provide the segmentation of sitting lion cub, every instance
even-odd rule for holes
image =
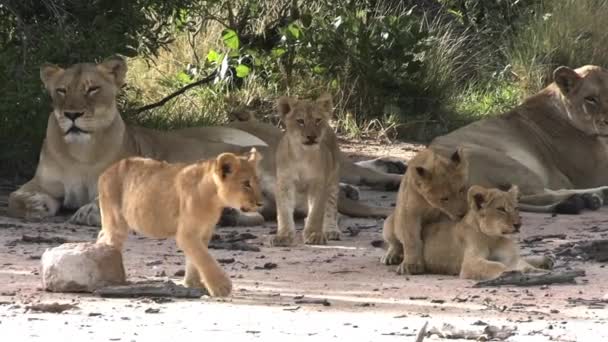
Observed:
[[[381,260],[386,265],[400,264],[397,270],[398,274],[416,274],[424,272],[423,245],[421,238],[422,226],[439,220],[446,215],[454,221],[465,215],[467,209],[466,196],[466,184],[468,177],[468,169],[460,149],[456,150],[448,160],[429,148],[421,151],[408,162],[408,169],[402,180],[397,197],[395,211],[385,221],[383,229],[383,236],[388,245],[388,250]]]
[[[97,242],[108,244],[122,250],[128,231],[132,229],[152,238],[166,238],[175,236],[177,244],[184,252],[186,257],[185,285],[191,287],[206,287],[212,296],[226,296],[230,294],[232,286],[231,281],[210,254],[207,246],[224,207],[234,207],[246,211],[256,210],[262,200],[256,170],[261,157],[254,147],[246,156],[238,156],[231,153],[222,153],[217,158],[190,164],[174,164],[136,157],[121,160],[110,167],[100,176],[98,183],[102,227]]]
[[[294,213],[296,202],[296,192],[304,190],[308,198],[308,213],[303,234],[305,244],[325,244],[327,240],[339,240],[340,234],[337,223],[337,201],[339,186],[339,149],[336,137],[328,123],[333,107],[331,97],[326,94],[314,101],[282,97],[278,101],[278,111],[287,129],[276,150],[277,180],[276,198],[278,231],[271,243],[275,246],[286,246],[294,243],[295,233]]]
[[[461,278],[468,279],[484,280],[496,278],[504,272],[514,270],[523,272],[544,271],[539,268],[551,268],[553,263],[552,259],[544,256],[525,259],[521,258],[516,244],[508,235],[519,231],[521,224],[518,207],[518,187],[514,186],[507,192],[496,189],[487,189],[480,186],[472,186],[468,192],[469,211],[461,221],[445,220],[423,227],[424,259],[427,272],[434,273],[455,275],[459,274]]]

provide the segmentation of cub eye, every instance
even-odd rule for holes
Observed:
[[[447,197],[443,197],[439,200],[442,202],[446,202],[450,199]]]
[[[323,119],[318,118],[315,120],[315,124],[318,126],[321,124],[322,120]]]
[[[506,209],[504,207],[500,207],[498,208],[497,209],[497,210],[502,212],[506,212]]]
[[[304,126],[304,120],[302,119],[297,119],[296,121],[299,126]]]
[[[243,185],[244,187],[249,189],[250,187],[251,189],[251,184],[249,180],[247,180],[243,182]]]
[[[585,101],[590,104],[595,105],[598,103],[597,98],[594,96],[588,96],[584,98]]]
[[[461,187],[459,191],[461,194],[465,192],[466,188],[467,187],[462,186],[464,187]]]
[[[56,93],[62,96],[64,96],[66,93],[66,89],[64,88],[57,88],[56,91]]]
[[[91,95],[97,92],[100,88],[99,86],[93,86],[87,89],[87,95]]]

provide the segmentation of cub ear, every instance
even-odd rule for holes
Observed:
[[[512,197],[515,201],[519,200],[519,189],[517,185],[512,185],[510,189],[508,191],[509,195],[510,193]]]
[[[470,188],[468,192],[468,199],[469,205],[474,206],[478,210],[482,208],[486,201],[486,199],[487,189],[484,188],[480,186],[475,185]]]
[[[253,148],[248,152],[248,160],[249,162],[257,167],[257,166],[259,163],[263,158],[263,156],[257,151],[255,147],[251,147]]]
[[[576,71],[571,68],[564,66],[560,66],[554,70],[553,75],[554,80],[564,95],[569,94],[572,90],[576,88],[582,79],[582,78]]]
[[[290,113],[292,112],[294,105],[294,104],[296,100],[294,98],[286,96],[281,96],[277,101],[277,110],[282,120]]]
[[[331,95],[327,93],[323,93],[316,101],[316,102],[319,107],[319,109],[324,116],[328,119],[330,118],[333,112],[333,101]]]
[[[237,156],[231,153],[222,153],[217,157],[216,162],[216,171],[222,180],[228,176],[234,174],[238,169],[240,165],[239,160]]]
[[[102,63],[98,64],[98,69],[104,72],[108,73],[112,76],[117,87],[121,87],[124,85],[127,71],[127,66],[126,59],[122,56],[117,54],[105,59]]]
[[[54,64],[48,63],[44,63],[40,68],[40,76],[41,80],[47,89],[50,89],[50,85],[51,81],[54,77],[59,75],[63,73],[64,69]]]

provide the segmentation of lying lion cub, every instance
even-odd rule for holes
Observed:
[[[313,101],[282,97],[278,101],[278,110],[287,130],[279,143],[276,153],[277,175],[277,185],[276,194],[278,231],[271,243],[276,246],[284,246],[293,244],[295,236],[294,214],[296,203],[296,191],[304,190],[308,198],[308,213],[303,234],[305,244],[325,244],[327,240],[338,240],[340,236],[337,221],[337,201],[339,186],[339,163],[340,153],[335,135],[328,123],[333,107],[331,96],[325,95]]]
[[[395,211],[385,221],[383,229],[383,236],[388,245],[388,250],[381,260],[384,264],[389,265],[401,263],[398,269],[398,274],[416,274],[424,272],[424,264],[421,235],[422,226],[439,220],[446,215],[454,221],[465,215],[467,209],[466,196],[466,184],[468,176],[467,164],[463,159],[461,150],[454,151],[450,158],[446,158],[430,149],[425,149],[417,154],[408,164],[408,169],[402,180],[397,197]]]
[[[469,211],[463,219],[457,222],[445,220],[423,227],[424,259],[427,272],[434,273],[455,275],[459,274],[461,278],[468,279],[484,280],[496,278],[504,272],[515,270],[523,272],[542,271],[541,268],[547,269],[552,268],[553,262],[551,258],[543,256],[521,259],[517,245],[509,235],[519,231],[521,224],[518,207],[518,189],[515,185],[507,192],[496,189],[487,189],[480,186],[472,186],[468,192]]]
[[[97,242],[111,245],[121,250],[127,237],[128,230],[131,229],[153,238],[166,238],[175,236],[177,244],[184,252],[186,256],[185,284],[190,287],[206,287],[212,296],[228,296],[231,291],[231,281],[208,251],[207,246],[224,207],[234,207],[246,211],[253,211],[260,205],[261,195],[256,169],[261,157],[254,147],[246,156],[240,156],[230,153],[222,153],[215,159],[203,161],[192,164],[174,164],[136,157],[121,160],[110,167],[100,176],[98,184],[102,227]]]

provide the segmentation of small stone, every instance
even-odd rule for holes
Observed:
[[[57,247],[48,249],[44,252],[41,259],[43,288],[52,292],[92,292],[98,288],[110,285],[118,285],[126,283],[126,278],[121,252],[105,244],[85,243],[67,243]]]

